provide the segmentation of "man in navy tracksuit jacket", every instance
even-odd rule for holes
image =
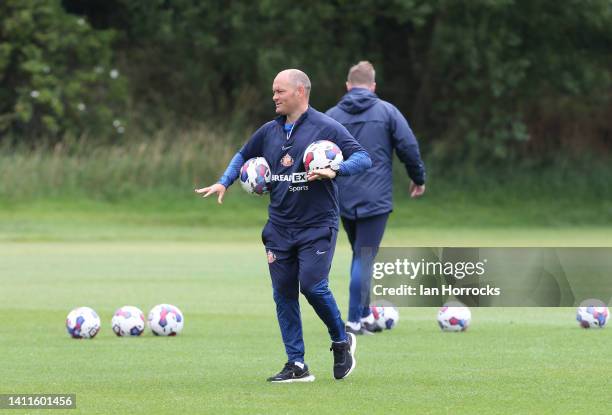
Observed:
[[[367,153],[342,125],[308,105],[311,84],[305,73],[295,69],[279,72],[273,83],[273,99],[278,117],[260,127],[234,157],[218,183],[195,191],[206,197],[217,192],[220,204],[226,189],[238,177],[240,169],[246,160],[255,157],[265,157],[271,169],[271,190],[268,221],[263,230],[262,237],[268,260],[278,321],[288,360],[281,371],[267,380],[273,382],[301,382],[314,380],[304,362],[305,351],[298,298],[301,291],[328,329],[332,342],[334,361],[333,373],[337,380],[349,375],[355,366],[354,354],[356,342],[353,334],[347,334],[335,300],[328,286],[328,277],[334,252],[338,227],[338,192],[335,178],[361,173],[371,166],[371,160]],[[316,140],[330,140],[339,146],[345,159],[335,170],[328,168],[306,173],[302,159],[307,146]]]
[[[328,115],[344,125],[372,157],[372,166],[366,173],[357,177],[338,177],[340,201],[340,212],[343,224],[352,247],[353,255],[351,266],[350,293],[347,331],[357,334],[369,334],[381,330],[375,323],[369,307],[371,267],[383,236],[388,216],[392,209],[392,158],[394,149],[413,182],[411,197],[419,197],[425,192],[425,169],[420,156],[418,143],[406,120],[395,106],[378,98],[375,92],[375,72],[371,63],[362,61],[350,69],[346,85],[348,91],[336,106],[327,111]]]

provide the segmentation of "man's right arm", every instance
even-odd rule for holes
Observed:
[[[238,153],[236,153],[228,165],[224,173],[218,181],[213,185],[195,190],[196,193],[201,194],[205,197],[218,193],[218,203],[222,203],[226,189],[238,178],[241,168],[246,160],[263,154],[263,142],[265,135],[266,124],[256,131]]]
[[[217,182],[227,188],[237,179],[240,173],[240,168],[244,165],[245,161],[244,157],[242,156],[241,152],[237,152],[232,159],[221,177]]]

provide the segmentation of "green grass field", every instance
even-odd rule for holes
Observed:
[[[66,413],[122,414],[191,413],[309,413],[526,414],[611,414],[612,329],[582,331],[575,322],[573,309],[473,309],[472,327],[465,333],[441,333],[435,322],[435,308],[401,309],[401,320],[397,328],[375,337],[359,338],[355,373],[343,381],[334,381],[331,372],[332,359],[327,332],[305,300],[302,308],[308,363],[317,380],[310,384],[270,385],[264,379],[282,368],[285,357],[275,316],[265,254],[259,242],[259,228],[229,229],[143,223],[130,226],[81,216],[29,218],[20,212],[5,213],[0,228],[0,313],[8,319],[0,327],[0,393],[77,393],[77,409]],[[382,245],[476,245],[612,246],[612,229],[599,227],[483,229],[409,228],[390,227]],[[141,338],[116,338],[109,327],[113,310],[127,304],[138,306],[146,313],[153,305],[166,302],[180,306],[186,318],[184,332],[176,338],[156,338],[148,332]],[[94,340],[71,340],[66,333],[63,321],[71,308],[83,305],[93,307],[102,317],[102,330]],[[344,315],[347,307],[349,249],[341,233],[330,281]]]

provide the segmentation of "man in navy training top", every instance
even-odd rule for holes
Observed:
[[[349,300],[349,310],[346,330],[355,334],[371,334],[381,330],[374,322],[374,318],[369,308],[371,272],[372,262],[378,251],[389,214],[392,210],[392,160],[394,148],[412,181],[410,192],[413,198],[420,197],[425,191],[425,168],[420,156],[418,143],[406,120],[395,106],[381,99],[374,93],[376,86],[374,68],[370,62],[362,61],[350,68],[346,84],[347,92],[336,106],[327,111],[327,114],[345,126],[371,156],[372,166],[367,173],[356,178],[350,177],[341,177],[337,179],[340,201],[340,212],[343,225],[351,244],[353,254],[350,273]]]
[[[279,73],[273,81],[273,99],[278,117],[259,128],[233,158],[224,174],[217,183],[195,191],[206,197],[216,193],[221,204],[227,187],[235,181],[244,162],[253,157],[263,156],[270,166],[272,179],[269,209],[269,219],[261,234],[268,260],[278,321],[288,360],[281,371],[267,380],[271,382],[304,382],[315,380],[304,361],[305,352],[298,298],[300,290],[326,325],[331,338],[334,362],[333,375],[338,380],[349,375],[355,366],[356,336],[347,333],[335,300],[328,286],[328,277],[335,247],[339,219],[336,176],[346,176],[361,173],[371,166],[371,158],[342,125],[309,106],[310,81],[306,74],[296,69],[288,69]],[[330,140],[339,146],[345,159],[335,171],[329,168],[306,173],[302,160],[306,147],[315,140]]]

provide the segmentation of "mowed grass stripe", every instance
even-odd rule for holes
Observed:
[[[371,338],[359,338],[358,365],[354,375],[339,383],[330,376],[332,359],[327,332],[305,300],[301,299],[308,363],[318,380],[309,385],[268,385],[264,379],[282,367],[285,357],[277,325],[263,250],[249,229],[235,245],[197,242],[0,243],[0,312],[11,322],[0,326],[0,362],[3,372],[0,382],[1,393],[50,392],[77,392],[78,409],[70,413],[295,413],[300,408],[319,413],[442,413],[457,414],[576,413],[603,414],[612,411],[609,397],[612,329],[581,331],[574,321],[574,309],[473,309],[473,326],[464,334],[441,333],[435,322],[435,308],[402,309],[398,328]],[[129,339],[116,338],[109,327],[113,310],[124,304],[138,305],[146,314],[155,303],[172,302],[183,310],[186,320],[184,333],[176,338],[156,338],[148,332],[141,338]],[[90,305],[101,315],[103,330],[93,341],[69,339],[63,325],[69,309],[79,305]],[[344,316],[346,312],[349,253],[345,242],[340,244],[330,280]]]

